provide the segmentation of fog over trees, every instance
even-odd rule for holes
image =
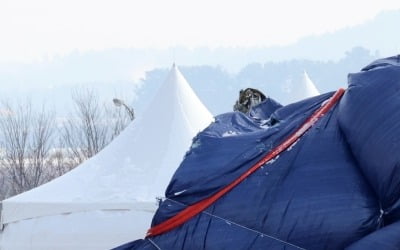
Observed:
[[[140,80],[115,82],[94,82],[66,87],[55,84],[50,89],[46,88],[23,92],[14,91],[7,95],[0,96],[0,200],[35,187],[63,174],[97,153],[122,131],[130,121],[129,115],[123,108],[114,106],[112,100],[119,93],[124,93],[123,98],[133,107],[137,116],[158,114],[145,114],[145,108],[167,75],[169,68],[155,68],[147,71]],[[269,61],[267,57],[264,63],[257,62],[248,64],[236,73],[229,72],[221,66],[206,65],[188,66],[180,66],[181,71],[208,109],[215,115],[231,111],[241,89],[249,87],[256,88],[283,104],[287,104],[288,89],[300,81],[303,71],[307,72],[321,93],[335,90],[340,87],[346,87],[348,73],[357,71],[379,57],[377,53],[361,47],[354,47],[348,51],[342,59],[335,61],[320,61],[296,59],[278,62]],[[29,95],[30,101],[24,100]],[[1,79],[2,84],[7,80]]]
[[[353,72],[357,72],[372,61],[378,58],[379,55],[364,48],[360,47],[353,47],[340,61],[323,61],[303,60],[299,59],[279,62],[252,63],[245,66],[237,73],[233,74],[228,72],[221,67],[205,65],[199,66],[184,66],[180,67],[181,71],[200,98],[214,115],[230,111],[238,95],[239,90],[245,88],[250,87],[259,89],[269,96],[284,104],[288,104],[287,91],[291,86],[300,82],[302,77],[303,71],[306,71],[321,93],[338,90],[338,88],[347,86],[347,75]],[[162,82],[169,69],[165,68],[163,69],[155,69],[147,72],[142,85],[143,86],[138,92],[138,99],[134,102],[135,106],[141,107],[146,100],[151,98],[157,88]]]

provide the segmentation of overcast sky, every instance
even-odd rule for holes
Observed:
[[[305,36],[330,32],[344,27],[356,25],[371,19],[382,10],[400,9],[400,0],[363,1],[357,0],[338,1],[306,0],[245,0],[241,1],[231,0],[114,0],[107,1],[93,0],[0,0],[0,62],[20,61],[25,62],[40,60],[41,58],[67,54],[76,49],[81,51],[111,48],[167,48],[173,46],[199,47],[258,46],[286,45],[292,43]]]

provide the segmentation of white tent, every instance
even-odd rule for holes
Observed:
[[[320,95],[320,93],[313,82],[312,81],[306,71],[303,71],[303,74],[302,74],[300,79],[296,81],[290,80],[289,80],[287,88],[285,92],[286,92],[284,99],[284,103],[291,103],[295,102],[311,97],[315,96]]]
[[[194,136],[212,122],[212,116],[198,98],[177,68],[173,66],[166,80],[159,90],[146,112],[131,124],[112,142],[98,154],[68,173],[50,182],[32,190],[10,198],[3,201],[1,215],[3,230],[0,234],[0,250],[31,249],[107,249],[112,248],[136,238],[142,238],[150,225],[153,214],[156,209],[156,197],[162,197],[169,181],[188,149]]]
[[[304,70],[300,81],[293,90],[292,93],[292,97],[294,101],[298,101],[307,98],[315,96],[320,95],[320,93],[313,82],[312,81],[306,71]]]
[[[303,71],[302,86],[304,92],[303,93],[303,97],[305,98],[320,95],[320,93],[310,78],[307,72],[305,71]]]

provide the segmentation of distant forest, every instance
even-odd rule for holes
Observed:
[[[360,47],[355,47],[346,53],[345,57],[338,61],[329,61],[325,62],[308,60],[294,60],[279,62],[251,63],[244,67],[236,74],[230,74],[221,67],[215,67],[206,65],[200,66],[185,66],[179,67],[181,71],[192,87],[204,103],[214,115],[231,111],[240,89],[250,87],[259,89],[269,96],[284,104],[287,104],[287,90],[290,89],[290,85],[297,84],[301,81],[303,72],[306,71],[321,93],[337,90],[340,87],[347,87],[347,74],[360,71],[363,67],[379,57],[378,53],[372,53],[367,49]],[[164,80],[168,73],[168,69],[155,69],[147,72],[141,88],[138,93],[138,98],[133,105],[140,107],[153,96],[155,91]]]
[[[148,71],[140,83],[131,81],[109,82],[85,84],[83,88],[73,89],[77,86],[55,86],[49,89],[39,89],[35,92],[29,92],[28,100],[20,101],[17,92],[10,93],[9,98],[0,98],[0,200],[35,187],[65,173],[101,150],[127,126],[135,118],[126,113],[124,109],[113,104],[112,98],[117,97],[114,91],[125,94],[124,100],[133,108],[137,117],[148,115],[157,116],[157,114],[145,114],[145,106],[152,100],[158,88],[165,80],[170,69],[164,68]],[[256,88],[283,104],[287,101],[291,88],[302,81],[304,69],[322,93],[347,86],[346,79],[348,73],[356,72],[379,56],[359,46],[346,53],[345,57],[338,61],[321,62],[308,60],[294,60],[279,62],[253,63],[246,66],[235,74],[229,73],[220,66],[202,66],[180,67],[181,71],[205,105],[215,115],[232,111],[232,107],[238,97],[239,90],[248,87]],[[52,103],[69,103],[70,106],[48,105]],[[43,96],[47,102],[40,105],[40,100]]]

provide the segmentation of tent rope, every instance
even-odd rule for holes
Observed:
[[[291,243],[278,238],[267,234],[252,228],[246,226],[239,223],[233,221],[229,219],[224,218],[206,211],[202,211],[202,213],[207,215],[224,221],[228,224],[231,224],[237,226],[241,228],[252,232],[257,234],[262,237],[267,237],[274,240],[286,245],[299,249],[305,250],[307,249],[298,246]],[[187,205],[171,199],[165,197],[166,200],[169,200],[176,203],[180,205],[187,206],[189,205]]]
[[[156,247],[157,250],[162,250],[161,247],[158,246],[154,241],[149,238],[147,238],[148,241],[155,247]]]

